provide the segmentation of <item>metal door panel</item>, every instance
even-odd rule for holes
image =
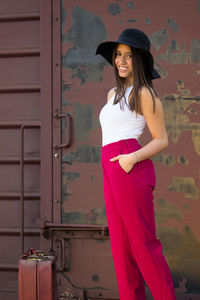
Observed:
[[[39,45],[39,26],[40,24],[38,20],[29,20],[29,22],[22,21],[14,22],[5,22],[1,23],[0,32],[0,40],[2,41],[2,45],[4,49],[13,48],[16,50],[23,47],[28,48],[35,47]],[[5,34],[5,32],[12,32],[12,38],[9,40]]]
[[[18,201],[9,199],[9,201],[7,200],[1,199],[0,222],[0,226],[3,228],[7,227],[15,229],[14,228],[18,226],[19,226],[20,214],[20,210],[19,206]],[[26,196],[25,199],[24,207],[25,215],[25,222],[26,226],[31,227],[35,225],[36,220],[40,218],[40,209],[39,211],[40,206],[39,199],[35,199],[39,196],[37,195],[39,194],[33,193],[31,198],[35,198],[34,200],[30,200],[30,194],[27,200]],[[13,218],[8,218],[8,214],[9,215],[11,210],[12,210],[16,213],[11,217]],[[13,196],[14,198],[14,194],[13,192]]]
[[[0,35],[0,151],[0,242],[1,246],[0,251],[0,299],[17,299],[17,282],[18,260],[23,251],[29,247],[40,248],[40,232],[36,223],[40,213],[40,111],[40,84],[39,71],[40,67],[39,32],[39,21],[40,17],[38,0],[34,1],[25,0],[11,1],[0,1],[0,20],[1,24]]]
[[[1,58],[0,61],[0,68],[4,70],[4,72],[0,74],[1,85],[10,84],[20,85],[21,84],[25,85],[26,84],[38,84],[39,82],[39,61],[40,63],[39,57],[33,57],[17,57]]]
[[[0,107],[1,105],[0,116],[1,120],[11,119],[14,120],[22,120],[27,119],[27,113],[29,112],[30,116],[30,119],[35,120],[41,119],[40,118],[40,94],[36,92],[35,93],[29,94],[28,93],[6,94],[4,93],[0,94]]]
[[[15,295],[17,294],[17,272],[12,272],[8,270],[6,270],[6,275],[5,277],[5,273],[0,272],[0,299],[12,300],[15,299]]]
[[[22,13],[33,12],[31,13],[38,12],[39,12],[40,2],[39,0],[31,1],[33,0],[21,0],[15,1],[9,0],[7,1],[2,1],[0,4],[0,9],[2,14],[9,13],[9,14],[13,13],[14,14],[15,12]]]
[[[0,175],[1,179],[0,184],[1,193],[6,192],[14,192],[19,193],[20,191],[20,178],[17,176],[20,172],[20,167],[15,165],[8,165],[4,164],[6,165],[2,165],[0,171]],[[39,192],[40,190],[40,180],[39,171],[40,167],[37,165],[25,165],[24,170],[25,175],[24,178],[25,194],[31,193],[32,191]]]
[[[111,1],[101,1],[101,5],[93,1],[86,1],[78,0],[74,3],[67,0],[62,0],[61,5],[61,53],[62,61],[61,80],[62,94],[57,105],[62,114],[70,114],[73,121],[73,136],[70,146],[59,152],[62,158],[62,202],[58,201],[57,212],[54,211],[55,220],[63,222],[63,226],[69,224],[106,224],[100,163],[101,133],[98,121],[99,112],[106,100],[106,95],[108,91],[114,84],[112,68],[107,66],[104,60],[94,55],[96,47],[101,41],[108,39],[115,40],[123,29],[130,27],[142,28],[150,37],[152,44],[151,50],[155,59],[155,66],[164,78],[154,82],[163,103],[167,129],[169,137],[169,147],[153,158],[157,175],[157,184],[154,202],[158,236],[163,244],[163,250],[169,264],[173,277],[178,299],[197,299],[200,288],[198,264],[200,260],[199,252],[200,242],[199,219],[198,215],[199,207],[199,135],[200,130],[199,123],[200,104],[199,81],[200,43],[198,30],[199,18],[199,8],[197,2],[179,1],[142,1],[122,1],[115,3]],[[70,262],[70,270],[66,270],[61,278],[62,284],[60,288],[64,300],[68,292],[75,292],[73,285],[80,287],[77,282],[87,287],[85,293],[93,299],[103,298],[96,292],[90,295],[93,284],[90,274],[94,274],[92,265],[84,262],[92,257],[98,276],[109,264],[112,275],[105,283],[101,276],[92,278],[101,278],[101,286],[106,287],[110,284],[111,292],[105,291],[105,298],[117,297],[116,281],[110,280],[115,277],[107,239],[99,248],[93,239],[88,240],[74,239],[69,238],[72,256]],[[64,232],[54,228],[54,242],[59,248],[60,240],[65,239],[70,231]],[[66,119],[60,123],[63,143],[68,139],[68,131],[69,125]],[[106,263],[105,257],[101,257],[102,266],[98,265],[93,254],[98,252],[101,247],[102,254],[110,258]],[[143,146],[151,138],[146,129],[140,142]],[[55,15],[58,16],[58,9],[54,2]],[[151,299],[148,289],[146,298]],[[58,47],[53,49],[59,53],[59,42]],[[61,216],[57,213],[61,207]]]

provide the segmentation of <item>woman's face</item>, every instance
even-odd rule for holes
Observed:
[[[115,64],[118,70],[118,72],[119,76],[127,79],[127,80],[132,82],[133,81],[133,77],[132,56],[131,48],[127,45],[123,44],[119,44],[116,50],[115,59]]]

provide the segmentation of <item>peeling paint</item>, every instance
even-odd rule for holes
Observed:
[[[168,33],[167,29],[163,29],[158,31],[157,31],[149,36],[150,40],[152,44],[155,48],[158,51],[165,43],[168,38]]]
[[[200,123],[194,123],[190,122],[190,117],[188,111],[193,103],[200,105],[198,100],[196,100],[197,96],[193,98],[190,94],[190,90],[184,87],[184,83],[181,79],[177,83],[178,94],[165,95],[162,99],[165,115],[166,126],[168,134],[171,138],[172,142],[177,143],[182,132],[187,131],[191,131],[192,135],[192,141],[194,145],[194,148],[197,154],[200,154]]]
[[[194,39],[192,39],[191,44],[190,51],[188,54],[185,49],[185,44],[183,43],[179,52],[174,53],[174,51],[178,50],[180,48],[179,47],[176,41],[172,40],[166,50],[166,53],[161,55],[157,56],[157,60],[163,60],[169,63],[170,64],[178,64],[197,63],[195,62],[200,63],[200,40]]]
[[[200,74],[200,70],[196,70],[194,73],[195,76],[199,76]]]
[[[183,219],[183,215],[182,211],[177,208],[171,204],[169,203],[165,200],[161,198],[161,199],[158,200],[157,205],[158,203],[158,208],[155,212],[156,223],[159,224],[164,223],[169,219],[175,219],[178,221],[182,221]]]
[[[176,40],[172,40],[167,48],[167,52],[170,53],[174,52],[175,51],[179,51],[179,49],[180,49],[177,41]]]
[[[192,39],[191,44],[191,62],[193,63],[198,62],[196,63],[200,63],[200,40],[194,39]]]
[[[136,23],[140,21],[136,19],[130,19],[126,21],[130,23]]]
[[[63,156],[62,158],[62,162],[65,163],[65,162],[67,163],[75,161],[87,163],[99,163],[101,158],[101,148],[99,147],[94,147],[90,145],[85,144],[80,146],[79,146],[75,152],[72,152]]]
[[[61,3],[61,18],[62,32],[61,40],[64,41],[64,37],[63,34],[64,28],[66,25],[66,21],[67,13],[65,9],[64,0],[62,0]]]
[[[153,157],[152,160],[156,163],[161,163],[166,165],[170,167],[174,165],[175,164],[175,160],[173,155],[167,154],[159,153]]]
[[[72,180],[72,181],[80,177],[80,173],[74,172],[66,172],[62,174],[66,177],[67,180]]]
[[[105,207],[102,207],[98,209],[91,209],[91,211],[87,213],[77,212],[79,211],[69,212],[65,212],[63,209],[62,214],[62,222],[66,223],[70,223],[74,224],[78,223],[79,224],[98,224],[96,225],[106,224],[107,222],[106,216]]]
[[[108,63],[100,56],[95,56],[96,49],[98,45],[103,41],[107,39],[107,35],[105,26],[101,18],[79,6],[75,6],[72,14],[73,24],[67,35],[64,40],[67,42],[72,41],[74,47],[69,49],[66,54],[67,55],[62,55],[62,66],[68,68],[72,69],[72,78],[76,77],[80,79],[81,83],[84,84],[88,78],[91,82],[92,81],[102,80],[102,73],[104,66]]]
[[[172,53],[171,51],[172,50],[167,48],[166,53],[161,55],[157,56],[157,60],[163,60],[169,63],[170,64],[185,64],[189,63],[190,59],[190,54],[186,53],[185,47],[184,43],[181,48],[180,52],[176,53]]]
[[[197,5],[199,13],[200,13],[200,0],[197,0]]]
[[[199,190],[195,182],[194,178],[190,177],[173,177],[171,181],[171,183],[168,188],[169,191],[176,192],[180,192],[185,193],[185,198],[196,199],[200,198],[199,197]]]
[[[74,111],[75,109],[74,117],[74,121],[76,140],[79,141],[87,141],[90,136],[91,130],[93,130],[99,127],[99,121],[93,117],[93,106],[88,104],[82,104],[79,102],[75,102],[74,105]]]
[[[192,139],[196,153],[199,155],[200,155],[200,127],[199,129],[193,130],[192,135]]]
[[[133,2],[128,2],[127,6],[128,6],[132,11],[135,7]]]
[[[183,226],[183,233],[181,233],[175,228],[171,228],[165,225],[158,225],[158,236],[162,243],[163,247],[163,251],[166,258],[169,264],[171,272],[172,272],[175,285],[175,287],[179,287],[179,283],[181,282],[183,278],[187,278],[185,285],[188,293],[199,293],[198,290],[200,290],[200,244],[195,238],[194,234],[189,226]]]
[[[146,24],[150,24],[150,19],[149,18],[145,18],[145,22]]]
[[[189,163],[188,159],[183,155],[181,155],[180,157],[179,155],[178,161],[177,159],[178,163],[180,163],[182,165],[188,165]]]
[[[120,14],[122,11],[122,10],[119,4],[110,4],[108,7],[108,12],[112,15]]]
[[[167,21],[167,22],[169,26],[172,30],[173,32],[177,33],[179,31],[179,27],[173,19],[168,18]]]

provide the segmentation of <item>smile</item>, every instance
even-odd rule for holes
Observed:
[[[121,70],[128,70],[128,67],[120,67],[122,66],[118,67],[120,71]]]

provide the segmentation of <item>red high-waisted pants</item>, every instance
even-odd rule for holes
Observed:
[[[106,210],[112,250],[119,290],[121,300],[145,300],[145,290],[144,279],[150,290],[155,300],[172,300],[176,299],[171,275],[166,261],[162,253],[162,247],[160,241],[156,238],[156,234],[153,201],[153,192],[155,185],[155,178],[154,167],[152,161],[148,159],[135,164],[131,172],[127,173],[121,168],[118,161],[112,163],[110,159],[121,154],[127,154],[135,151],[141,148],[136,139],[128,139],[112,143],[102,147],[102,161]]]

